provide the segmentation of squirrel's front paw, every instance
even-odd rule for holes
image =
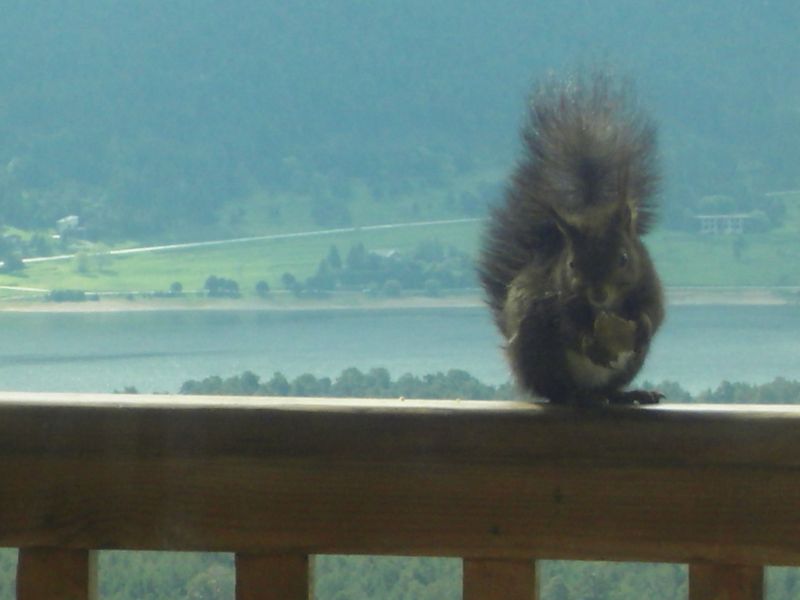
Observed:
[[[608,395],[608,401],[610,404],[625,405],[639,404],[640,405],[651,405],[660,403],[661,400],[665,398],[664,394],[656,390],[629,390],[625,391],[618,391]]]

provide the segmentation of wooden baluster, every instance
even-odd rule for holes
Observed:
[[[689,568],[689,600],[764,600],[764,568],[759,566],[747,566],[716,564],[692,564]]]
[[[537,583],[537,566],[534,560],[501,560],[463,559],[463,600],[537,600],[538,596]]]
[[[17,571],[16,596],[17,600],[97,600],[97,553],[92,551],[50,548],[24,548],[19,551]]]
[[[235,556],[236,579],[236,600],[308,600],[312,597],[311,588],[311,571],[312,563],[306,555],[256,555],[239,553]]]

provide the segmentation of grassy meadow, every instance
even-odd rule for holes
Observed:
[[[167,291],[173,282],[180,282],[185,292],[200,290],[210,275],[232,279],[238,282],[244,296],[253,296],[256,282],[266,280],[273,290],[279,288],[281,276],[288,271],[300,279],[312,275],[333,244],[337,247],[343,259],[352,245],[361,242],[370,250],[387,250],[410,251],[423,241],[437,239],[444,245],[452,245],[473,254],[476,250],[480,224],[476,222],[423,226],[409,225],[392,229],[360,230],[295,238],[253,241],[195,248],[167,250],[121,256],[84,254],[79,257],[31,264],[18,274],[0,274],[0,285],[15,288],[72,289],[96,292],[138,292]],[[12,289],[1,289],[0,297],[19,296],[22,292]]]
[[[648,240],[648,245],[664,283],[669,286],[753,286],[764,287],[800,285],[800,233],[763,234],[742,236],[738,253],[735,248],[736,238],[732,236],[704,236],[680,233],[654,233]]]
[[[278,239],[262,240],[125,255],[96,254],[90,249],[73,258],[29,264],[22,272],[0,275],[0,299],[42,295],[38,290],[73,289],[91,292],[142,293],[167,291],[174,282],[180,282],[185,292],[200,291],[210,275],[236,280],[244,297],[254,297],[256,282],[266,280],[273,291],[281,289],[280,278],[287,271],[300,279],[311,276],[332,245],[336,245],[343,260],[352,245],[361,242],[370,250],[393,250],[409,252],[422,242],[435,239],[475,255],[480,242],[481,222],[473,221],[430,225],[409,224],[390,228],[373,229],[365,228]],[[800,286],[800,194],[786,196],[787,217],[783,228],[766,234],[748,234],[741,236],[711,236],[660,230],[649,236],[646,240],[664,282],[667,286],[756,286],[761,287]]]

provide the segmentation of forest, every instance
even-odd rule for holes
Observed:
[[[78,215],[83,235],[91,239],[185,239],[240,229],[253,221],[265,228],[329,227],[352,223],[407,220],[434,212],[479,217],[499,193],[518,147],[517,132],[532,83],[554,70],[567,73],[582,62],[576,49],[556,42],[579,39],[586,59],[593,48],[606,49],[610,63],[635,81],[642,103],[660,125],[665,179],[664,224],[673,228],[693,227],[692,216],[705,211],[751,212],[770,227],[781,222],[781,203],[763,193],[797,187],[800,82],[786,76],[796,69],[796,30],[800,9],[793,1],[702,3],[680,0],[661,7],[625,0],[612,3],[503,1],[463,3],[457,1],[388,3],[323,1],[312,3],[177,1],[49,3],[14,0],[4,3],[0,37],[0,225],[34,231],[52,229],[59,218]]]
[[[334,290],[357,290],[372,295],[398,296],[405,290],[421,291],[428,296],[437,296],[446,290],[460,290],[478,287],[473,260],[469,254],[453,246],[446,246],[435,238],[418,243],[409,253],[405,254],[394,249],[384,250],[369,249],[361,242],[351,245],[343,259],[337,245],[331,245],[326,256],[321,259],[313,275],[304,279],[296,277],[293,273],[285,272],[281,279],[283,287],[299,297],[308,296],[322,296]]]
[[[423,375],[404,374],[394,379],[385,368],[374,368],[364,372],[354,366],[342,371],[336,378],[320,377],[307,373],[290,380],[277,371],[266,381],[251,371],[228,377],[212,376],[199,380],[186,380],[180,388],[180,394],[246,396],[347,397],[442,399],[500,400],[517,398],[518,394],[510,383],[495,385],[484,383],[466,371],[456,369]],[[731,404],[800,404],[800,382],[779,377],[769,383],[761,384],[723,381],[715,388],[692,394],[675,382],[665,381],[656,384],[646,381],[641,384],[644,389],[659,389],[665,396],[666,403]],[[130,387],[126,392],[136,391]]]

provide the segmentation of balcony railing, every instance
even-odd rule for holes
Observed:
[[[536,559],[591,559],[689,563],[690,600],[754,600],[763,596],[763,565],[800,565],[800,409],[791,407],[671,406],[580,410],[505,402],[234,398],[0,393],[0,546],[20,548],[17,595],[21,600],[95,598],[96,549],[227,551],[236,553],[237,599],[306,599],[310,588],[309,557],[320,553],[454,556],[464,558],[464,599],[472,600],[536,598]]]

